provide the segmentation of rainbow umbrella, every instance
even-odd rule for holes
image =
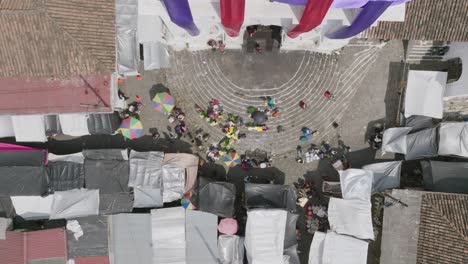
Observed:
[[[143,126],[141,122],[137,119],[133,117],[128,117],[122,121],[121,125],[119,129],[120,133],[125,137],[131,139],[137,138],[141,136],[143,130]]]
[[[153,107],[158,111],[164,113],[170,113],[173,109],[175,105],[175,100],[173,96],[166,92],[161,92],[163,93],[157,93],[154,97],[152,101],[153,101]]]
[[[185,196],[181,199],[181,203],[182,207],[188,210],[194,210],[197,208],[191,203],[190,198],[191,198],[193,194],[192,192],[189,192],[183,195]]]
[[[240,157],[237,153],[233,151],[233,152],[228,153],[224,158],[224,162],[227,166],[232,167],[236,166],[236,165],[240,164]]]

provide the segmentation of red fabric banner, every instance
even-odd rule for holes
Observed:
[[[308,32],[320,25],[323,20],[333,1],[334,0],[308,0],[299,23],[295,28],[288,32],[288,36],[291,38],[296,38],[302,33]]]
[[[235,37],[239,35],[239,32],[244,20],[245,0],[220,0],[221,21],[227,34],[231,37]]]

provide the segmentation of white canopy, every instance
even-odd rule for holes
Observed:
[[[382,143],[382,155],[383,155],[387,152],[406,154],[407,150],[407,134],[411,131],[411,127],[398,127],[394,128],[389,128],[384,131]]]
[[[18,215],[27,220],[48,219],[50,215],[53,201],[53,197],[54,196],[50,195],[45,197],[37,196],[12,196],[11,199],[17,215]]]
[[[398,188],[400,185],[400,175],[401,171],[402,161],[394,161],[390,162],[376,163],[367,165],[362,168],[364,170],[373,171],[373,179],[372,190],[376,192],[381,192],[388,189]]]
[[[356,199],[360,200],[369,201],[371,195],[372,189],[373,175],[372,171],[368,171],[360,169],[348,169],[340,172],[340,182],[342,193],[343,199]]]
[[[243,238],[236,235],[220,235],[218,238],[218,250],[221,263],[243,264],[244,254],[244,243]]]
[[[44,116],[40,115],[19,115],[11,117],[12,122],[16,140],[18,142],[46,142],[47,140],[45,129],[45,125]]]
[[[4,116],[0,116],[0,138],[7,137],[11,137],[15,136],[15,135],[11,118],[11,116],[6,115]]]
[[[60,124],[62,131],[64,135],[76,136],[80,136],[89,135],[88,122],[87,123],[88,118],[88,114],[60,114],[59,116]]]
[[[153,246],[153,263],[186,263],[186,243],[185,239],[186,235],[185,230],[185,209],[182,207],[175,207],[173,208],[155,209],[151,211],[152,242]]]
[[[163,44],[160,42],[147,42],[143,44],[144,58],[144,70],[151,70],[165,68],[170,68],[170,57],[167,45]]]
[[[53,196],[53,200],[52,207],[50,215],[50,219],[59,219],[64,218],[66,219],[78,217],[94,215],[98,215],[99,211],[99,190],[93,190],[87,189],[81,188],[83,189],[75,189],[67,191],[63,191],[55,192]]]
[[[335,232],[321,233],[323,232],[315,232],[314,235],[309,254],[309,260],[308,264],[365,264],[367,263],[367,259],[368,243],[362,240],[354,238],[349,236],[336,234]]]
[[[245,245],[247,257],[249,263],[274,264],[284,264],[283,256],[284,246],[285,230],[286,226],[287,212],[283,210],[272,209],[262,210],[252,210],[247,212],[247,221],[245,235]]]
[[[421,115],[441,119],[443,115],[443,98],[447,81],[448,72],[428,71],[417,71],[409,70],[405,99],[405,118],[414,115]]]
[[[332,197],[329,202],[328,211],[328,221],[329,221],[331,230],[344,235],[350,235],[362,239],[374,239],[371,211],[371,205],[369,201],[355,200],[357,199],[349,200],[341,199]]]
[[[459,123],[442,123],[440,127],[439,133],[440,137],[439,142],[439,146],[438,155],[455,155],[464,157],[468,157],[468,122],[461,122]]]
[[[218,216],[213,214],[194,210],[185,210],[186,218],[186,252],[188,263],[193,264],[219,264],[219,259],[217,242],[218,238],[218,232],[217,228],[218,224]]]

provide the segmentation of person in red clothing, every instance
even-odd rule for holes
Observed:
[[[305,102],[304,101],[300,101],[299,104],[300,108],[302,109],[306,109],[307,106]]]
[[[327,90],[327,91],[324,92],[324,97],[328,99],[329,100],[335,99],[334,98],[334,96],[331,92]]]

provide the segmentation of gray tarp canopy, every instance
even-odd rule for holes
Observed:
[[[93,114],[89,114],[88,120],[87,120],[89,132],[91,135],[98,134],[113,134],[119,127],[121,123],[121,121],[118,112],[113,112],[115,113]]]
[[[67,229],[67,237],[68,257],[73,258],[77,257],[94,256],[108,256],[108,221],[106,216],[89,216],[87,217],[76,218],[72,220],[77,220],[81,227],[83,231],[83,235],[76,240],[72,232]]]
[[[13,218],[15,215],[15,210],[11,200],[10,196],[0,196],[0,217],[11,218]]]
[[[208,183],[204,182],[203,178],[199,178],[201,183],[199,186],[198,193],[196,194],[197,198],[193,201],[197,207],[201,211],[207,212],[223,217],[233,217],[235,212],[236,189],[235,185],[231,183],[221,182],[210,182]]]
[[[129,193],[122,193],[104,194],[100,193],[99,200],[99,215],[109,215],[121,213],[128,213],[132,212],[133,208],[134,198],[133,194]]]
[[[50,161],[48,165],[49,181],[49,192],[60,191],[64,191],[74,189],[79,189],[84,187],[84,171],[83,164],[79,163],[63,161]]]
[[[404,122],[403,127],[409,127],[411,128],[411,132],[416,132],[425,129],[430,128],[434,126],[434,123],[433,118],[425,116],[415,115],[405,118]]]
[[[0,195],[9,196],[23,196],[42,195],[47,192],[47,170],[45,167],[29,166],[16,166],[12,167],[0,167]]]
[[[144,152],[139,152],[131,150],[130,155],[130,170],[128,186],[134,187],[134,193],[135,197],[134,206],[135,208],[154,207],[163,207],[163,196],[162,192],[163,188],[162,177],[162,163],[165,153],[156,151]]]
[[[452,193],[461,193],[468,194],[468,162],[452,162],[430,161],[421,161],[422,170],[423,174],[424,186],[426,190],[432,191]]]
[[[89,189],[99,189],[101,194],[108,194],[124,192],[129,192],[130,190],[128,186],[129,174],[129,162],[123,158],[127,150],[115,149],[101,149],[99,150],[87,150],[83,151],[85,158],[84,166],[85,174],[85,186]]]
[[[294,187],[284,185],[262,184],[245,184],[245,196],[246,206],[248,209],[257,208],[269,208],[286,209],[295,212],[296,210],[296,205],[297,195]]]
[[[288,212],[286,222],[286,226],[284,242],[284,250],[283,254],[287,256],[289,256],[289,264],[300,264],[300,261],[297,250],[298,244],[296,232],[296,224],[299,217],[299,215],[297,214],[292,213]]]
[[[408,134],[406,138],[407,150],[405,158],[407,160],[412,160],[427,157],[432,157],[437,156],[438,151],[437,128],[431,128],[423,130],[414,133]]]
[[[47,155],[46,151],[39,150],[35,151],[0,151],[0,166],[43,166],[46,160],[46,155]]]
[[[45,117],[44,115],[45,126],[45,130],[47,135],[52,136],[50,135],[62,134],[62,130],[60,125],[59,116],[57,115],[46,115]]]
[[[188,263],[195,264],[218,264],[219,254],[218,256],[217,239],[217,233],[218,217],[214,214],[198,211],[190,210],[186,210],[185,226],[186,234],[186,258]]]

